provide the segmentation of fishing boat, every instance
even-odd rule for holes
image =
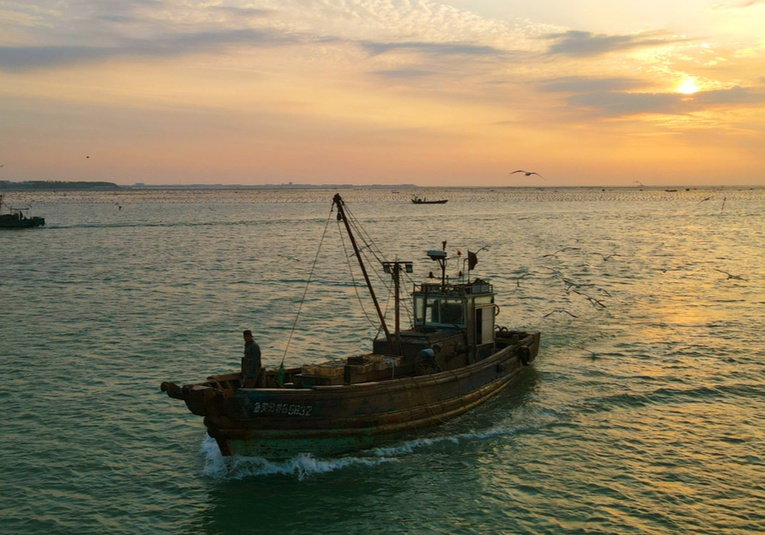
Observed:
[[[380,323],[381,335],[373,341],[371,352],[290,368],[265,369],[257,387],[244,382],[240,372],[210,376],[206,381],[181,386],[167,381],[159,386],[169,397],[182,400],[193,414],[204,417],[204,425],[224,456],[241,455],[284,461],[302,452],[324,457],[372,448],[392,439],[411,435],[466,413],[504,390],[539,353],[540,332],[513,329],[497,325],[499,310],[492,283],[472,276],[478,255],[469,251],[466,259],[459,253],[450,257],[444,241],[441,248],[427,251],[427,256],[440,267],[440,278],[431,274],[424,282],[411,282],[412,325],[406,329],[401,328],[401,280],[413,272],[413,262],[380,260],[378,267],[392,278],[391,290],[394,295],[394,325],[391,329],[376,296],[362,252],[369,248],[363,233],[357,237],[359,226],[338,193],[333,199],[332,209],[348,235]],[[447,277],[447,263],[455,259],[467,266],[467,276]]]
[[[3,201],[3,195],[0,193],[0,228],[11,229],[15,229],[36,227],[45,225],[45,220],[41,217],[29,217],[24,213],[25,209],[18,209],[12,207]],[[7,213],[3,213],[3,208],[4,204],[7,208]]]
[[[410,201],[414,204],[444,204],[448,202],[448,199],[431,200],[421,197],[414,195]]]

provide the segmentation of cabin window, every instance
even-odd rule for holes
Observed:
[[[424,303],[424,298],[419,296],[415,296],[414,301],[414,321],[415,325],[422,325],[424,322],[424,316],[425,312]]]
[[[419,325],[426,324],[440,324],[464,326],[464,307],[461,299],[450,299],[446,298],[430,299],[426,300],[418,296],[415,299],[415,324]]]
[[[462,325],[464,324],[463,313],[463,307],[462,300],[442,299],[440,302],[440,323]]]

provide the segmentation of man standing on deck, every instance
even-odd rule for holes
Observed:
[[[244,355],[242,359],[242,386],[250,388],[258,386],[261,378],[262,369],[261,362],[261,351],[259,346],[254,340],[251,330],[243,330],[243,337],[245,341],[244,350]]]

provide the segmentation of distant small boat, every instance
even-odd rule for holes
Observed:
[[[411,200],[412,203],[417,204],[444,204],[448,202],[448,199],[432,200],[428,200],[423,197],[419,197],[415,195]]]
[[[27,217],[24,213],[23,209],[15,209],[3,202],[3,195],[0,193],[0,228],[11,229],[36,227],[45,225],[45,220],[41,217]],[[2,209],[4,204],[8,209],[8,213],[3,213]]]
[[[679,190],[675,189],[665,189],[665,192],[676,192]]]

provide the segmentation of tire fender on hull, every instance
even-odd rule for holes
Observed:
[[[519,360],[523,366],[528,366],[532,360],[531,350],[528,346],[524,345],[519,347]]]

